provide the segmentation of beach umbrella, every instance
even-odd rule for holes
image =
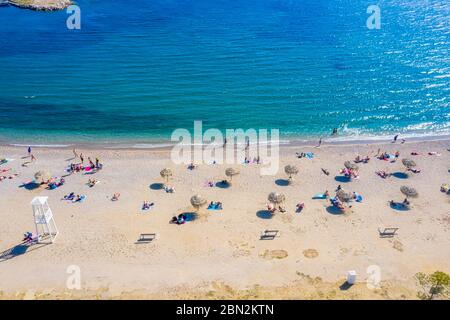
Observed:
[[[404,166],[408,169],[409,169],[416,166],[415,160],[414,162],[413,160],[406,158],[405,158],[401,160],[403,161],[402,162]]]
[[[230,177],[230,181],[232,181],[232,177],[235,175],[238,175],[240,173],[239,170],[232,168],[227,168],[225,171],[225,175],[228,177]]]
[[[285,200],[285,196],[282,194],[275,192],[271,192],[268,197],[268,200],[274,204],[280,204],[284,202]]]
[[[400,190],[407,198],[417,198],[418,196],[418,194],[417,190],[411,187],[407,186],[402,186],[401,185]]]
[[[200,195],[197,194],[197,195],[192,196],[190,200],[191,205],[198,210],[199,210],[200,207],[204,206],[207,202],[207,200]]]
[[[45,183],[51,179],[51,173],[45,170],[42,170],[35,173],[34,177],[37,183]]]
[[[171,169],[167,168],[166,168],[162,170],[161,170],[160,174],[162,178],[164,178],[166,181],[167,184],[169,179],[173,174],[172,172]]]
[[[350,162],[351,161],[345,161],[344,164],[345,167],[350,170],[356,171],[360,170],[359,169],[358,165],[355,164]]]
[[[346,190],[341,189],[336,192],[336,197],[343,202],[350,202],[354,197],[353,193],[345,191]]]
[[[286,165],[284,169],[286,174],[289,176],[289,181],[293,180],[292,179],[292,175],[296,175],[298,172],[298,168],[296,166],[292,165]]]

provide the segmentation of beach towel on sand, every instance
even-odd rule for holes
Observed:
[[[216,205],[212,205],[214,206],[209,205],[207,209],[208,210],[222,210],[222,208],[221,208]]]
[[[72,200],[72,202],[75,202],[73,203],[78,202],[83,202],[86,198],[86,196],[84,195],[80,195],[80,199],[78,200]]]

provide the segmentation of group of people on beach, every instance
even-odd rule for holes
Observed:
[[[81,161],[78,163],[71,163],[68,171],[72,174],[77,172],[84,171],[98,170],[102,169],[103,165],[100,162],[99,158],[97,156],[95,159],[95,164],[89,156],[87,159],[88,163],[85,167],[84,162],[85,160],[83,155],[81,152],[78,156],[77,150],[73,149],[74,158],[72,159],[78,159]]]
[[[9,175],[5,174],[11,171],[11,168],[7,168],[5,169],[1,169],[0,172],[0,182],[8,179],[12,179],[18,176],[20,174],[16,173],[10,173]]]
[[[30,158],[30,161],[27,161],[23,163],[22,164],[23,167],[27,167],[30,164],[36,161],[37,161],[37,159],[33,153],[32,154],[32,149],[30,145],[27,150],[28,156],[24,157],[21,159]]]

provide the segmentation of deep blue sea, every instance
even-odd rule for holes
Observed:
[[[139,141],[167,140],[175,128],[193,128],[193,120],[202,120],[205,128],[278,128],[284,138],[314,138],[329,134],[334,127],[338,128],[340,138],[354,139],[399,133],[406,136],[450,134],[450,0],[224,0],[125,0],[103,1],[76,0],[81,12],[81,30],[69,30],[66,26],[67,12],[37,12],[10,7],[0,7],[0,140],[17,143],[33,143]],[[366,27],[367,7],[377,3],[381,10],[381,30],[371,30]]]

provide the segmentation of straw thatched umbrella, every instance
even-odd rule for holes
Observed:
[[[191,205],[198,211],[199,209],[207,203],[207,200],[200,195],[197,194],[197,195],[192,196],[190,200]]]
[[[349,202],[354,198],[353,194],[342,189],[341,189],[336,192],[336,197],[343,202]]]
[[[37,182],[42,184],[47,182],[51,179],[51,175],[48,171],[44,170],[42,170],[35,173],[34,177],[36,181]]]
[[[171,170],[172,169],[166,168],[162,170],[161,170],[160,174],[162,178],[163,178],[167,181],[165,182],[168,183],[169,178],[172,177],[173,174]]]
[[[232,168],[227,168],[225,171],[225,175],[230,178],[230,184],[232,180],[232,178],[234,175],[238,175],[240,173],[239,170]]]
[[[271,203],[276,204],[280,204],[284,202],[285,200],[285,196],[282,194],[275,192],[271,192],[268,197],[268,199]]]
[[[411,187],[407,186],[402,186],[401,185],[400,190],[407,198],[417,198],[418,196],[418,194],[417,190]]]
[[[416,166],[415,160],[414,162],[413,160],[406,158],[402,159],[402,161],[403,164],[408,170]]]
[[[293,181],[292,180],[292,175],[296,175],[298,172],[298,168],[296,166],[292,165],[286,165],[284,169],[286,174],[289,176],[289,182]]]
[[[351,161],[345,161],[344,164],[345,167],[350,170],[356,171],[360,170],[359,169],[358,165],[355,164],[350,162]]]

